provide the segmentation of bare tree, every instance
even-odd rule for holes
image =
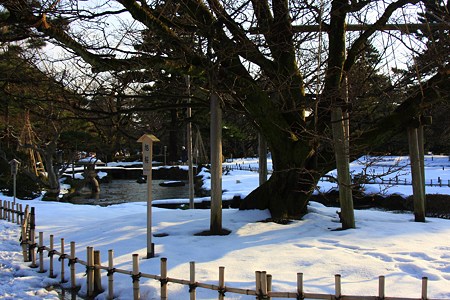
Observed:
[[[208,80],[212,73],[217,80],[214,84],[215,92],[230,105],[246,113],[266,140],[271,151],[274,171],[270,179],[255,190],[243,201],[242,208],[269,208],[273,218],[298,218],[305,212],[308,200],[319,178],[335,166],[333,146],[331,142],[331,109],[346,110],[343,84],[345,76],[352,68],[365,43],[404,7],[417,5],[420,0],[399,0],[379,5],[378,1],[355,1],[333,0],[327,7],[315,2],[282,0],[266,1],[189,0],[175,1],[137,1],[133,0],[97,1],[93,4],[82,1],[58,1],[49,6],[46,1],[36,2],[0,0],[0,4],[8,11],[9,17],[2,21],[11,28],[25,28],[62,46],[91,65],[94,72],[162,71],[177,74],[188,74],[208,92]],[[437,89],[443,89],[448,83],[448,72],[442,72],[433,76],[418,94],[411,94],[393,113],[350,140],[350,147],[362,151],[372,145],[383,144],[394,135],[404,131],[406,125],[421,112],[422,94],[429,96],[425,101],[435,101],[438,97]],[[316,72],[300,64],[306,57],[317,58],[312,55],[311,47],[318,34],[297,31],[299,25],[318,24],[326,33],[323,58],[324,66],[323,88],[313,97],[306,95],[305,89],[316,90],[317,84],[310,79]],[[347,20],[363,21],[368,24],[353,35],[349,44],[346,38]],[[152,37],[145,50],[135,45],[144,45],[142,31]]]

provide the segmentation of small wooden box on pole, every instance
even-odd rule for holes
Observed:
[[[152,158],[153,154],[152,147],[154,142],[159,142],[158,138],[151,134],[144,134],[136,141],[142,143],[143,167],[143,173],[147,178],[147,258],[151,258],[155,256],[154,250],[154,246],[152,242],[152,208],[151,210],[152,202]]]

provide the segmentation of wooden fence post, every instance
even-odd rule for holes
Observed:
[[[337,274],[335,276],[335,295],[336,299],[339,299],[341,296],[341,275]]]
[[[190,300],[195,300],[196,298],[196,293],[195,276],[195,262],[191,261],[190,264],[190,281],[189,288],[190,296]]]
[[[225,298],[225,286],[224,271],[225,267],[224,266],[220,266],[219,269],[219,299],[222,300]]]
[[[303,299],[304,295],[303,286],[303,273],[297,273],[297,296],[301,298],[299,299]]]
[[[65,279],[65,264],[64,259],[66,258],[65,249],[65,245],[64,238],[61,238],[61,245],[60,243],[61,251],[61,255],[59,258],[59,259],[61,263],[60,280],[61,284],[62,283],[68,282]]]
[[[107,273],[108,279],[108,300],[112,300],[114,297],[114,263],[113,265],[114,250],[110,249],[112,250],[108,250],[108,275]]]
[[[102,292],[103,290],[101,283],[101,269],[98,267],[101,265],[100,252],[101,251],[98,250],[94,251],[94,267],[95,265],[94,274],[94,293],[97,293],[95,294]]]
[[[44,255],[43,250],[44,252],[43,241],[43,232],[39,232],[39,244],[38,248],[39,258],[39,273],[44,273]]]
[[[4,215],[3,212],[4,214],[3,202],[4,201],[0,200],[0,219],[1,221],[4,217],[2,216]]]
[[[21,226],[21,241],[22,251],[24,262],[28,262],[29,261],[28,259],[29,257],[27,249],[28,249],[28,241],[27,232],[27,228],[25,223],[24,222]]]
[[[422,292],[421,299],[426,300],[427,298],[427,285],[428,277],[422,277]]]
[[[13,203],[7,202],[10,203],[11,207],[11,222],[13,223],[17,222],[15,220],[15,215],[16,213],[15,208],[15,204],[16,203],[12,202]]]
[[[54,235],[50,235],[50,250],[48,254],[49,258],[49,276],[50,278],[54,278],[56,277],[54,274],[54,265],[53,256],[55,252],[54,247]]]
[[[268,274],[267,275],[267,293],[271,292],[272,290],[272,275]],[[271,297],[267,297],[268,300],[269,300],[273,299]]]
[[[256,299],[257,299],[261,298],[259,297],[261,289],[261,271],[255,271],[255,288],[257,296]]]
[[[140,298],[139,278],[140,278],[139,266],[138,259],[138,254],[134,254],[132,255],[133,267],[132,273],[133,285],[133,299],[135,300],[139,300]],[[162,296],[161,299],[163,299]]]
[[[23,217],[22,204],[17,204],[18,215],[17,218],[17,225],[20,225],[22,223]]]
[[[30,240],[29,249],[29,260],[32,262],[31,267],[33,268],[37,267],[35,259],[36,259],[35,254],[34,248],[36,247],[35,242],[35,208],[31,207],[30,213],[29,226],[30,229],[29,234],[29,242]]]
[[[70,274],[71,288],[74,290],[76,287],[76,260],[75,247],[75,243],[76,242],[72,241],[70,243],[70,259],[69,263],[70,267]]]
[[[7,208],[8,222],[11,222],[11,204],[8,200],[7,204]]]
[[[94,278],[93,274],[94,270],[93,261],[94,261],[93,254],[93,247],[89,247],[88,245],[87,250],[87,264],[86,268],[87,278],[87,291],[88,297],[92,297],[93,296],[94,286]]]
[[[160,264],[161,272],[161,300],[166,300],[168,299],[167,286],[167,258],[161,258]]]
[[[384,299],[385,297],[385,276],[379,276],[379,293],[378,298],[380,299]]]

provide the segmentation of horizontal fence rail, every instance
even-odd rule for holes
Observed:
[[[114,250],[108,250],[108,265],[101,265],[100,252],[90,246],[86,247],[86,260],[81,260],[76,255],[75,248],[75,242],[70,242],[70,253],[65,253],[65,241],[61,237],[59,252],[54,246],[54,235],[49,235],[49,246],[43,245],[44,239],[44,232],[38,232],[38,243],[35,242],[35,211],[33,207],[22,210],[22,205],[6,201],[0,201],[0,219],[20,225],[22,230],[21,237],[21,242],[24,260],[26,262],[31,262],[30,268],[38,268],[40,273],[48,273],[49,278],[57,278],[54,268],[55,256],[60,264],[59,278],[61,283],[67,283],[66,277],[70,277],[70,286],[72,291],[79,291],[76,280],[76,264],[84,266],[86,270],[86,294],[81,296],[89,299],[105,291],[107,292],[107,299],[114,299],[114,280],[116,274],[120,274],[130,276],[130,285],[133,290],[133,300],[140,300],[140,279],[145,278],[160,281],[160,299],[168,300],[168,283],[174,283],[189,286],[189,299],[196,300],[196,288],[202,288],[217,291],[217,298],[223,300],[228,293],[253,296],[258,300],[280,298],[294,299],[365,300],[450,300],[427,298],[428,278],[424,276],[421,281],[421,296],[416,298],[388,297],[385,292],[385,276],[378,276],[378,296],[370,296],[344,295],[341,292],[341,275],[337,274],[334,279],[335,294],[308,293],[304,290],[303,273],[297,273],[297,286],[296,291],[285,292],[272,290],[272,276],[265,271],[255,271],[255,289],[245,289],[232,287],[225,284],[225,267],[219,266],[218,284],[201,283],[195,280],[195,262],[190,262],[190,269],[189,280],[168,277],[167,264],[167,258],[160,258],[160,275],[142,273],[139,269],[139,254],[132,254],[132,266],[131,270],[122,269],[114,267]],[[46,256],[49,260],[49,270],[44,270],[44,251],[48,252]],[[102,287],[101,276],[107,276],[107,290]],[[69,269],[70,276],[66,276],[66,263]]]

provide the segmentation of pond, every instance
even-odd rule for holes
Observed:
[[[131,202],[147,202],[147,183],[139,183],[135,180],[129,179],[117,179],[110,182],[100,184],[100,193],[94,197],[84,196],[77,196],[70,200],[72,203],[81,204],[104,205],[110,205]],[[184,199],[189,198],[189,187],[187,182],[182,186],[172,186],[168,187],[160,186],[161,183],[169,182],[167,180],[152,180],[152,200],[169,199]]]

